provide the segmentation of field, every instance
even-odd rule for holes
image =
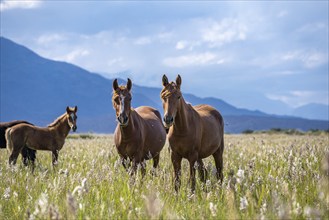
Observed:
[[[135,178],[131,178],[122,167],[115,149],[112,136],[88,135],[75,135],[69,137],[59,155],[59,165],[52,169],[50,152],[38,152],[36,167],[33,174],[30,169],[23,166],[20,158],[16,167],[9,167],[8,162],[8,153],[5,149],[0,152],[0,219],[141,219],[301,219],[313,218],[328,219],[329,213],[329,143],[328,134],[308,135],[262,134],[250,134],[248,135],[225,135],[224,165],[224,180],[222,185],[218,184],[214,175],[214,163],[211,157],[204,160],[210,177],[204,186],[197,178],[197,186],[195,194],[191,193],[188,186],[189,172],[187,160],[183,160],[182,169],[182,187],[177,195],[174,190],[172,180],[173,172],[167,143],[163,149],[159,167],[156,171],[156,176],[151,175],[152,162],[147,162],[147,175],[142,180],[140,173]]]

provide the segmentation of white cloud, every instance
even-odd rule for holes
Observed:
[[[295,50],[296,51],[291,51],[286,53],[281,56],[282,60],[287,61],[298,61],[302,62],[303,66],[307,68],[314,68],[322,65],[328,63],[328,54],[323,52],[315,51]]]
[[[63,35],[61,35],[56,33],[54,34],[49,34],[41,35],[41,36],[37,38],[37,43],[41,45],[46,45],[52,43],[57,43],[57,42],[65,40],[67,38]]]
[[[221,64],[225,62],[225,60],[223,59],[219,59],[217,55],[213,53],[207,52],[203,53],[199,53],[184,55],[176,57],[169,57],[164,59],[163,62],[166,66],[173,67],[178,67],[197,66],[206,65],[217,64]]]
[[[235,41],[239,41],[246,40],[247,34],[248,29],[246,25],[241,22],[237,19],[230,18],[226,18],[218,22],[210,22],[210,25],[202,30],[202,38],[204,42],[208,42],[212,46],[220,46],[226,43],[229,43]]]
[[[187,41],[178,41],[176,44],[176,49],[178,50],[182,50],[182,49],[186,48],[186,47],[188,43]]]
[[[4,0],[0,2],[0,11],[2,11],[14,9],[18,8],[25,9],[29,9],[36,8],[40,6],[42,2],[41,0],[20,0],[22,1],[16,0]]]
[[[298,107],[307,104],[311,103],[315,103],[328,104],[329,99],[328,96],[328,92],[323,91],[319,91],[299,90],[293,90],[295,91],[290,91],[285,93],[275,94],[267,94],[266,97],[272,100],[276,100],[281,101],[287,104],[292,107]]]
[[[74,63],[78,58],[86,56],[90,54],[91,53],[87,50],[83,49],[76,49],[65,55],[57,58],[57,60],[63,60],[67,62],[72,62]]]

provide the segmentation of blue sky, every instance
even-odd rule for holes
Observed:
[[[292,107],[296,107],[310,103],[328,104],[328,1],[213,1],[192,2],[188,1],[151,1],[1,1],[1,35],[30,48],[42,56],[75,64],[93,72],[99,73],[109,78],[118,77],[125,78],[130,77],[134,83],[146,86],[160,87],[162,74],[166,73],[170,80],[174,80],[177,74],[181,74],[183,81],[182,90],[203,97],[217,97],[239,107],[262,110],[271,113],[285,114]]]

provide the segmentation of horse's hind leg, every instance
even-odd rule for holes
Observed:
[[[15,165],[20,152],[21,151],[20,148],[13,148],[13,149],[9,158],[9,164],[11,165]]]
[[[60,151],[56,150],[53,150],[52,153],[52,162],[53,166],[57,165],[58,163],[58,152]]]
[[[35,155],[36,151],[27,147],[28,146],[24,146],[21,152],[22,157],[23,161],[23,163],[26,167],[27,166],[29,161],[34,165],[34,162],[36,157]]]
[[[207,176],[207,171],[204,166],[202,159],[198,159],[198,170],[200,178],[200,180],[204,183],[206,182]]]
[[[221,181],[222,184],[223,180],[223,157],[224,143],[223,138],[221,144],[219,148],[213,155],[215,161],[216,169],[216,173],[217,179]]]

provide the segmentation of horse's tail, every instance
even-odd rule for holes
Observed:
[[[6,145],[7,150],[11,153],[12,153],[13,149],[13,143],[11,137],[11,128],[8,128],[6,131],[5,135],[6,141],[7,142]]]

